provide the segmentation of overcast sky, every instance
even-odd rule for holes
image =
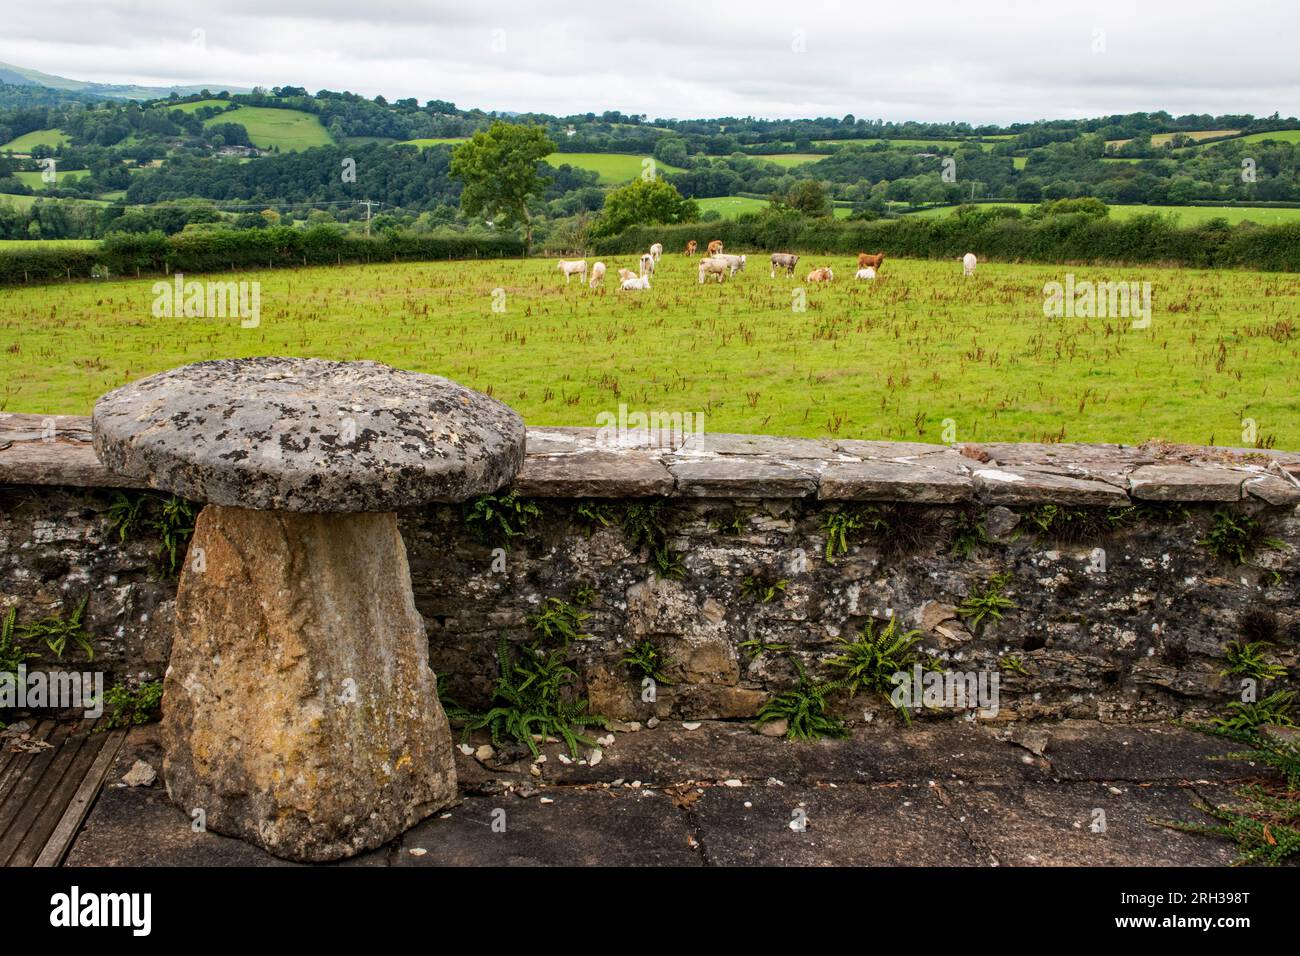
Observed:
[[[463,107],[563,114],[614,109],[656,117],[817,116],[1004,122],[1165,109],[1173,113],[1300,114],[1300,59],[1296,47],[1300,5],[1292,0],[1061,2],[1053,0],[891,0],[881,3],[786,0],[521,3],[497,0],[7,0],[0,14],[0,60],[77,79],[152,85],[300,86],[454,102]]]

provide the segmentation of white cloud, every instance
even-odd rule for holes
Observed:
[[[74,78],[151,85],[297,85],[387,96],[450,99],[465,107],[562,113],[617,109],[656,117],[854,115],[885,118],[998,122],[1164,109],[1174,112],[1294,112],[1300,65],[1291,48],[1300,8],[1250,0],[1225,8],[1208,0],[1146,4],[1101,0],[1088,3],[986,2],[943,0],[875,5],[804,0],[751,0],[739,5],[666,0],[643,7],[590,2],[470,4],[438,0],[198,0],[179,6],[172,0],[47,0],[8,6],[0,60]],[[193,44],[193,30],[203,30],[205,48]],[[505,51],[493,52],[493,37],[504,37]]]

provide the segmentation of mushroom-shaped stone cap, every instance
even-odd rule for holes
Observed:
[[[336,362],[313,359],[262,357],[201,362],[151,376],[106,394],[95,405],[92,422],[94,447],[105,467],[189,499],[251,509],[314,512],[391,511],[435,501],[457,501],[498,489],[512,481],[523,461],[526,429],[518,414],[500,402],[441,377],[400,370],[372,361]]]

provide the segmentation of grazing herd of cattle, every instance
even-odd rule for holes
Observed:
[[[715,277],[719,283],[745,269],[747,256],[724,253],[722,240],[712,240],[707,247],[708,255],[701,259],[698,266],[698,283],[702,284],[710,277]],[[651,289],[650,280],[663,253],[662,243],[654,243],[648,252],[640,256],[638,272],[621,267],[618,271],[621,291]],[[875,254],[859,253],[857,257],[858,268],[854,276],[855,280],[874,280],[885,259],[884,252]],[[773,253],[770,258],[772,278],[781,270],[788,277],[794,276],[800,256],[789,253]],[[558,268],[565,275],[566,286],[571,276],[577,275],[587,283],[587,263],[585,259],[559,261]],[[805,280],[810,283],[830,282],[834,280],[832,267],[818,267],[809,272]],[[594,289],[604,281],[607,266],[598,260],[592,265],[589,286]],[[976,255],[967,252],[962,260],[964,276],[973,276],[977,265]],[[694,256],[698,247],[694,239],[686,244],[685,256]]]

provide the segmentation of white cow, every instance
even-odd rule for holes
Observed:
[[[636,278],[624,279],[621,285],[622,290],[647,290],[651,288],[649,275]]]
[[[857,271],[855,274],[855,280],[874,280],[876,277],[876,273],[874,269],[870,267],[866,267]]]
[[[565,275],[567,285],[572,275],[579,275],[585,283],[587,270],[587,264],[585,259],[581,260],[563,260],[559,261],[558,266],[559,270]]]
[[[974,254],[968,252],[963,258],[963,270],[965,276],[972,276],[976,273],[977,259]]]
[[[722,283],[730,270],[730,263],[720,257],[707,257],[700,260],[698,274],[698,284],[703,284],[708,275],[716,275],[718,282]]]
[[[599,283],[603,282],[606,270],[606,266],[603,262],[597,261],[591,268],[590,287],[595,288]]]
[[[719,254],[714,257],[728,262],[729,276],[734,277],[737,271],[744,271],[747,257],[745,255]]]
[[[660,259],[663,253],[663,248],[662,243],[657,243],[652,244],[649,251],[656,262]]]
[[[655,259],[651,254],[647,253],[640,256],[640,275],[644,277],[649,275],[653,275],[655,267]]]

